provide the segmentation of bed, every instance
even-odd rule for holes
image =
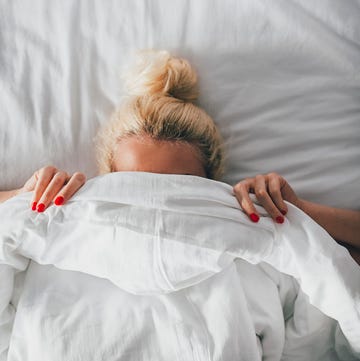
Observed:
[[[181,0],[90,1],[73,1],[49,2],[45,0],[15,1],[0,3],[0,190],[21,187],[36,169],[52,164],[69,172],[82,171],[90,178],[97,176],[93,140],[99,126],[105,123],[125,93],[120,79],[122,70],[131,60],[136,49],[149,48],[166,49],[189,60],[197,69],[200,80],[199,104],[212,116],[224,136],[227,154],[227,168],[223,181],[231,185],[244,178],[260,173],[277,172],[286,178],[300,197],[327,205],[358,210],[360,206],[360,1],[320,0],[316,2],[276,0],[272,1],[202,0],[197,1]]]

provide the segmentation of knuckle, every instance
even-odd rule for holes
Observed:
[[[245,186],[243,182],[241,182],[237,183],[234,187],[234,189],[236,192],[240,192],[245,189]]]
[[[66,180],[66,176],[63,174],[61,174],[57,173],[53,178],[52,184],[55,186],[59,187],[60,186],[64,185],[64,184]]]
[[[47,173],[50,172],[55,172],[57,169],[53,166],[49,165],[47,166],[46,166],[41,169],[42,171]]]
[[[267,191],[263,189],[259,189],[261,190],[256,190],[255,193],[258,198],[262,199],[266,198],[267,194]]]
[[[81,183],[85,183],[86,182],[86,178],[85,174],[80,172],[75,172],[73,176]]]
[[[255,176],[255,181],[259,181],[264,179],[266,177],[262,174],[259,174]]]
[[[52,184],[51,183],[51,188],[57,188],[61,187],[64,183],[63,182],[60,178],[54,178]]]
[[[50,182],[44,179],[39,178],[37,182],[36,187],[38,189],[45,189],[49,183]]]
[[[270,178],[279,178],[280,177],[278,173],[274,172],[271,172],[266,175]]]
[[[273,188],[275,189],[269,189],[269,194],[270,192],[271,196],[277,197],[281,197],[281,193],[279,189],[277,188]]]
[[[64,182],[65,182],[65,181],[67,177],[67,176],[66,172],[60,171],[58,171],[54,176],[54,180],[58,180]]]

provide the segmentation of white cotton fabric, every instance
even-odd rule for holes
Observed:
[[[277,172],[286,178],[302,198],[338,207],[360,210],[360,2],[339,0],[170,0],[64,0],[60,1],[38,0],[1,0],[0,8],[0,190],[21,187],[36,170],[51,163],[69,172],[82,171],[89,177],[97,175],[93,139],[100,125],[105,123],[124,95],[123,83],[120,74],[133,60],[133,53],[138,49],[147,48],[166,49],[189,60],[199,74],[200,92],[199,104],[213,117],[225,139],[228,161],[224,181],[231,184],[260,173]]]
[[[263,216],[256,225],[240,210],[230,185],[194,176],[168,175],[134,172],[119,172],[97,177],[87,182],[67,204],[60,207],[52,206],[43,213],[32,212],[29,207],[31,193],[13,198],[0,206],[0,360],[4,361],[157,360],[223,360],[276,360],[303,361],[357,360],[360,356],[360,270],[347,251],[336,243],[324,230],[298,209],[290,204],[285,224],[277,225],[257,206]]]

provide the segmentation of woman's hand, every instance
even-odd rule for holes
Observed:
[[[63,204],[76,193],[81,186],[86,182],[86,177],[83,173],[77,172],[71,175],[64,171],[59,170],[53,166],[47,166],[34,172],[34,173],[27,181],[24,186],[17,191],[17,194],[34,191],[34,194],[30,205],[33,211],[43,212],[48,207],[52,201],[58,206]]]
[[[254,223],[259,221],[259,216],[249,196],[249,193],[254,193],[261,204],[277,223],[284,223],[284,216],[287,212],[287,207],[283,200],[285,200],[295,205],[308,215],[328,232],[334,239],[347,248],[356,262],[360,265],[360,211],[349,210],[326,206],[298,198],[293,190],[284,178],[275,173],[270,173],[265,175],[258,175],[253,178],[248,178],[238,183],[234,187],[234,193],[241,207]]]
[[[257,175],[253,178],[247,178],[241,181],[234,186],[234,193],[241,207],[253,222],[259,222],[259,215],[254,205],[249,196],[249,193],[254,193],[260,203],[271,216],[275,222],[282,224],[284,221],[284,216],[288,210],[284,200],[285,200],[299,207],[301,201],[284,178],[276,173],[269,173],[265,175]]]

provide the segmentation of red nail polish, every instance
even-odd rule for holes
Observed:
[[[64,197],[62,196],[58,196],[54,201],[55,205],[60,206],[58,205],[62,205],[64,201]]]
[[[286,215],[287,212],[284,210],[279,211],[284,215]]]
[[[257,214],[253,213],[251,214],[250,215],[250,219],[254,222],[258,222],[259,220],[259,216]]]
[[[36,211],[37,203],[38,202],[33,202],[32,206],[32,210],[35,211]]]
[[[45,208],[45,204],[41,203],[37,206],[37,211],[40,212],[44,212]]]
[[[284,221],[284,217],[280,216],[276,217],[276,222],[280,224],[282,224]]]

